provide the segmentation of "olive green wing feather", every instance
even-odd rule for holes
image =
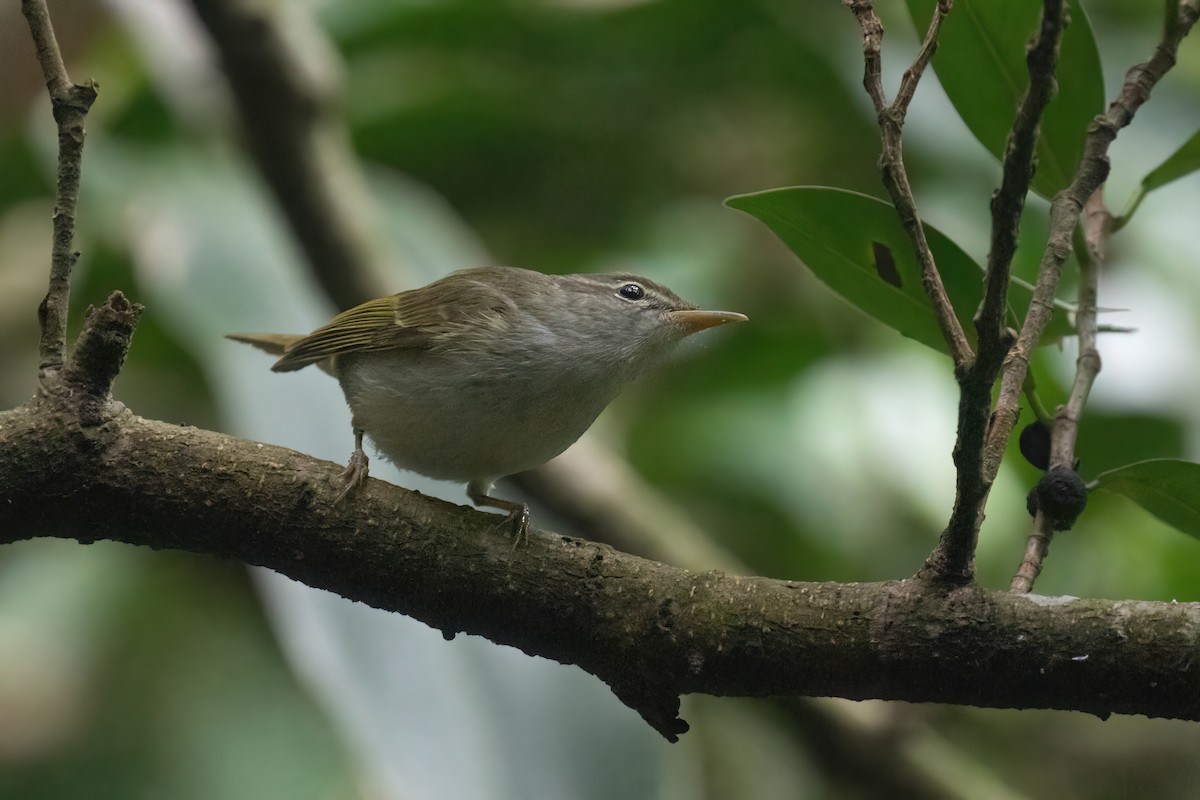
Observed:
[[[502,317],[513,307],[512,301],[489,281],[466,278],[474,271],[468,270],[421,288],[370,301],[341,313],[326,325],[286,345],[282,357],[271,367],[275,371],[290,371],[346,353],[429,347],[439,339],[465,326]]]
[[[401,347],[419,347],[425,344],[425,338],[418,329],[401,325],[395,314],[395,295],[370,301],[341,313],[324,326],[288,344],[279,360],[272,366],[272,370],[279,372],[296,370],[347,352],[383,350]]]

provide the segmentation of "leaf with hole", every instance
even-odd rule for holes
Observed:
[[[1002,160],[1017,108],[1030,82],[1024,54],[1039,26],[1041,3],[1000,0],[958,0],[943,24],[932,66],[954,107],[973,134],[997,158]],[[1057,73],[1058,90],[1044,112],[1037,147],[1037,169],[1031,187],[1040,194],[1049,198],[1068,185],[1082,157],[1086,129],[1094,116],[1103,112],[1105,103],[1103,79],[1098,48],[1087,16],[1077,0],[1068,3],[1069,21],[1062,36]],[[921,36],[927,28],[937,0],[907,0],[908,10]]]
[[[921,271],[911,243],[891,204],[859,193],[827,187],[792,187],[727,198],[726,205],[745,212],[765,223],[824,283],[857,307],[906,336],[942,352],[949,352],[921,281]],[[982,297],[983,268],[950,239],[928,224],[923,227],[948,297],[969,339],[974,339],[973,317]],[[1047,343],[1073,334],[1064,304],[1057,304],[1042,341]],[[1009,291],[1010,304],[1025,310],[1033,295],[1027,283],[1012,281]]]
[[[1132,500],[1163,522],[1190,536],[1200,538],[1200,464],[1176,459],[1156,459],[1135,463],[1102,473],[1096,480],[1096,488],[1122,495]]]

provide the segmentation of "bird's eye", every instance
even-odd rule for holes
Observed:
[[[618,294],[622,297],[628,300],[635,301],[642,299],[645,294],[644,289],[639,285],[635,283],[627,283],[618,289]]]

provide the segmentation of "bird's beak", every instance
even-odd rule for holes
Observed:
[[[743,322],[748,321],[748,317],[742,313],[723,311],[699,310],[681,310],[669,312],[672,321],[682,327],[688,335],[713,327],[729,323]]]

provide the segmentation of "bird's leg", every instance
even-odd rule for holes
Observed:
[[[489,494],[493,487],[492,481],[481,480],[470,482],[467,487],[468,496],[476,506],[486,506],[501,509],[509,512],[507,517],[501,526],[510,526],[515,534],[514,548],[519,544],[528,539],[529,509],[525,504],[494,497]]]
[[[340,476],[345,484],[333,502],[337,505],[349,494],[364,482],[368,475],[368,466],[369,460],[363,449],[363,439],[364,433],[362,429],[354,426],[355,447],[347,467]]]

